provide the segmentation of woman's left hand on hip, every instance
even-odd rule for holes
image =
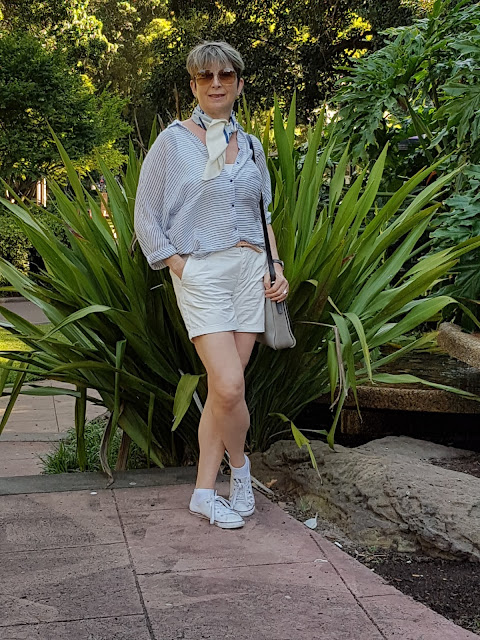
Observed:
[[[270,275],[269,271],[264,277],[265,296],[275,302],[281,302],[285,300],[288,294],[289,288],[289,284],[284,275],[281,266],[279,269],[275,268],[276,274],[276,279],[272,286],[271,284]]]

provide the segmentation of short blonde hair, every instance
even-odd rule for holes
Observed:
[[[195,46],[190,52],[187,58],[186,65],[187,70],[192,78],[201,70],[209,68],[212,64],[222,66],[227,66],[232,65],[237,75],[237,81],[241,78],[245,65],[239,52],[226,42],[220,42],[204,41]]]

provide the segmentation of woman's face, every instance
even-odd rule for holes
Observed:
[[[235,76],[233,82],[228,82],[229,78],[222,79],[220,72],[224,70],[233,70],[233,65],[228,64],[227,66],[212,62],[206,71],[212,72],[213,76],[209,81],[193,79],[189,82],[194,95],[197,99],[200,107],[203,111],[213,118],[229,118],[235,101],[240,94],[244,85],[243,79],[239,79]]]

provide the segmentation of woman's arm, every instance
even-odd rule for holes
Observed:
[[[267,298],[271,298],[273,301],[278,302],[285,299],[285,291],[288,293],[289,286],[287,281],[283,274],[283,269],[281,265],[277,263],[274,263],[274,267],[276,275],[275,283],[271,286],[270,274],[268,271],[264,278],[265,294]],[[279,259],[274,232],[270,223],[267,226],[268,235],[273,259]]]
[[[136,195],[134,221],[135,232],[142,251],[151,267],[155,269],[161,269],[168,265],[167,260],[175,265],[183,261],[177,253],[176,249],[169,241],[164,231],[166,220],[166,215],[164,209],[164,200],[167,177],[167,141],[161,133],[143,162]]]

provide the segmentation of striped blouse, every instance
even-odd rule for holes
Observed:
[[[262,146],[256,137],[252,136],[256,158],[254,163],[246,134],[240,129],[237,136],[239,150],[235,163],[222,171],[220,175],[210,180],[201,180],[208,157],[207,148],[197,136],[175,119],[157,138],[144,160],[136,196],[134,226],[140,246],[152,269],[161,269],[165,267],[164,259],[176,254],[193,254],[197,257],[204,257],[209,253],[230,248],[242,240],[265,247],[259,204],[262,191],[266,209],[271,201],[270,179]],[[271,222],[271,214],[266,210],[267,225]]]

